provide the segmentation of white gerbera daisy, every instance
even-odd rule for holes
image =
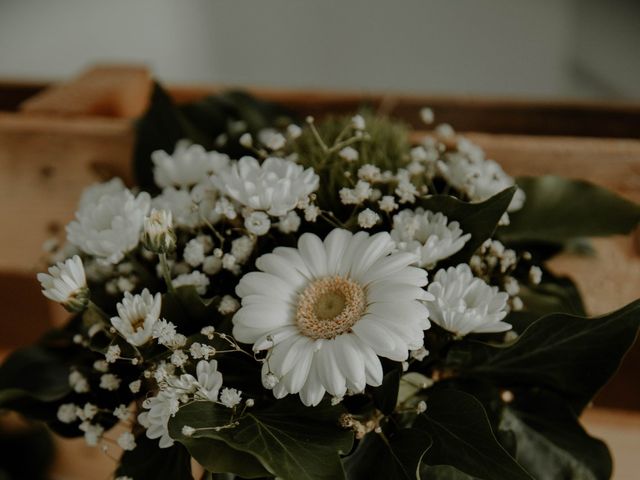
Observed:
[[[400,212],[394,216],[391,236],[400,250],[414,253],[419,257],[418,266],[432,268],[439,261],[449,257],[462,249],[466,242],[471,238],[471,234],[464,234],[457,221],[448,222],[448,218],[440,212],[436,213],[419,208],[413,211],[408,209]]]
[[[421,300],[432,297],[420,287],[427,285],[427,272],[411,266],[416,256],[406,253],[393,253],[394,243],[386,231],[372,236],[365,232],[352,233],[342,229],[334,229],[323,241],[315,234],[305,233],[299,239],[298,248],[281,247],[257,259],[256,266],[262,271],[248,273],[240,281],[235,293],[242,299],[242,307],[233,317],[233,334],[240,342],[253,343],[254,351],[269,350],[267,359],[263,365],[263,384],[273,387],[276,398],[297,392],[305,405],[318,405],[326,392],[341,398],[347,391],[362,392],[367,384],[377,386],[381,384],[383,373],[379,356],[398,361],[406,361],[409,351],[423,347],[423,330],[429,328],[428,311]]]
[[[117,304],[118,316],[111,318],[111,323],[127,342],[135,346],[140,346],[146,343],[153,337],[154,327],[160,316],[161,308],[161,294],[152,295],[148,289],[144,289],[139,295],[133,295],[128,292],[125,293],[122,302]]]
[[[133,249],[138,245],[145,218],[150,208],[150,196],[145,191],[135,196],[127,189],[104,194],[96,202],[83,205],[76,214],[76,220],[72,221],[66,228],[69,242],[75,245],[85,253],[99,257],[113,264],[118,263],[126,253]]]
[[[439,270],[430,284],[428,290],[435,298],[427,302],[432,320],[441,327],[459,336],[463,336],[469,333],[481,333],[502,332],[510,329],[512,325],[501,321],[507,314],[506,304],[509,297],[506,292],[499,292],[497,287],[492,287],[479,278],[473,276],[470,267],[466,264],[461,264],[456,267]]]
[[[292,161],[274,157],[268,158],[261,164],[254,158],[247,156],[232,164],[230,168],[217,174],[213,179],[217,187],[225,194],[242,204],[255,210],[262,210],[273,216],[282,216],[294,209],[299,202],[305,199],[319,187],[319,178],[311,168],[305,169]]]
[[[41,284],[43,295],[50,299],[63,305],[67,310],[76,312],[81,311],[87,306],[89,299],[89,291],[87,287],[85,273],[82,261],[77,254],[71,258],[59,263],[49,268],[47,273],[38,273],[37,278]]]
[[[179,188],[190,187],[204,180],[210,175],[226,168],[229,163],[229,156],[216,152],[208,152],[200,145],[192,144],[187,140],[181,140],[177,144],[172,156],[161,150],[153,152],[151,156],[154,166],[154,180],[157,185],[162,188],[171,186]]]

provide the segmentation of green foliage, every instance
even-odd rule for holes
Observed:
[[[557,393],[567,400],[578,415],[617,369],[624,355],[634,342],[640,325],[640,300],[610,314],[591,319],[565,314],[552,314],[541,318],[529,326],[511,347],[494,347],[483,344],[475,344],[478,355],[462,374],[476,378],[487,378],[503,387],[513,387],[544,388]]]
[[[128,476],[136,480],[192,480],[190,457],[185,448],[178,444],[161,450],[158,446],[158,441],[149,439],[143,434],[136,438],[136,448],[131,451],[125,451],[121,457],[115,476]]]
[[[194,442],[214,440],[224,442],[232,449],[244,452],[256,458],[268,472],[285,480],[337,480],[345,477],[339,454],[351,451],[353,435],[337,424],[343,408],[322,404],[317,407],[305,407],[297,398],[287,397],[265,408],[252,408],[237,419],[237,426],[216,430],[211,427],[228,425],[230,418],[230,410],[209,402],[194,402],[181,408],[169,424],[171,436],[185,445],[196,460],[202,460],[210,469],[218,465],[208,457],[216,454],[215,450],[210,450],[203,446],[193,449]],[[190,437],[182,435],[182,425],[188,425],[199,430]],[[235,463],[231,465],[225,463],[224,468],[233,467],[233,473],[246,467]],[[237,456],[237,462],[241,461],[246,456]],[[214,448],[215,444],[206,444]]]
[[[312,167],[322,180],[317,195],[317,204],[321,209],[330,210],[338,214],[344,210],[344,206],[340,202],[338,193],[341,188],[350,185],[345,178],[345,173],[349,174],[355,185],[357,171],[363,164],[372,164],[383,170],[394,171],[405,166],[408,162],[409,145],[408,138],[408,129],[402,124],[381,116],[377,116],[364,112],[364,116],[369,137],[350,145],[359,153],[358,159],[349,163],[339,156],[339,149],[328,152],[321,146],[310,128],[304,128],[302,135],[294,142],[292,149],[298,156],[298,162],[306,167]],[[351,126],[351,117],[329,117],[316,125],[319,135],[327,146],[331,147],[344,130],[353,133]]]
[[[71,391],[68,380],[69,370],[56,352],[39,345],[34,345],[15,351],[0,367],[0,408],[10,408],[22,411],[24,407],[30,406],[34,403],[42,403],[51,402],[62,398]]]
[[[511,219],[510,225],[499,230],[499,236],[509,242],[535,242],[560,243],[578,237],[594,237],[629,233],[640,221],[640,206],[620,197],[614,193],[585,181],[573,180],[553,176],[519,178],[517,183],[526,192],[526,201],[522,209],[510,215]]]
[[[487,480],[500,479],[521,480],[531,480],[532,478],[500,444],[494,434],[482,404],[471,395],[454,389],[438,389],[428,395],[428,411],[420,415],[414,424],[414,428],[424,431],[431,437],[433,443],[424,456],[424,462],[431,466],[450,465],[467,474]]]
[[[456,265],[462,262],[467,262],[473,254],[483,242],[492,236],[501,218],[506,211],[516,190],[515,187],[511,187],[480,203],[472,203],[463,201],[449,195],[434,195],[418,202],[420,207],[437,212],[441,212],[451,221],[458,221],[464,233],[471,233],[471,238],[457,254],[446,260],[447,265]]]
[[[407,428],[394,432],[387,437],[374,433],[367,434],[360,442],[354,453],[346,459],[345,465],[348,480],[387,480],[391,479],[406,480],[416,479],[423,455],[429,449],[431,442],[429,435],[420,430]]]
[[[514,433],[517,447],[515,457],[535,478],[571,478],[589,480],[602,480],[610,478],[612,470],[612,462],[608,449],[603,442],[588,435],[578,422],[577,418],[565,402],[557,396],[540,392],[521,396],[516,392],[514,401],[502,409],[499,428]]]

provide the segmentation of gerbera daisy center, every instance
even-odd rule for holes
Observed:
[[[296,318],[298,326],[302,334],[314,339],[330,339],[346,332],[361,318],[364,313],[366,305],[366,297],[364,289],[357,283],[349,279],[337,276],[318,279],[309,284],[300,295],[297,307]]]

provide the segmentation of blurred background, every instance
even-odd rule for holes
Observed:
[[[640,43],[640,3],[635,0],[456,0],[404,0],[398,3],[382,0],[269,0],[113,0],[109,1],[65,0],[1,0],[0,5],[0,78],[61,79],[74,74],[91,62],[145,62],[163,82],[226,84],[429,93],[543,97],[577,97],[640,100],[640,57],[636,48]]]

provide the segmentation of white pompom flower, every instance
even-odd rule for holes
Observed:
[[[38,273],[37,278],[41,284],[43,295],[53,301],[60,303],[68,310],[74,312],[78,312],[85,309],[89,301],[89,291],[87,287],[85,272],[81,258],[77,255],[71,258],[59,263],[49,268],[47,273]]]
[[[400,212],[394,216],[391,236],[396,243],[399,250],[415,253],[419,259],[418,263],[420,267],[432,268],[439,261],[449,257],[461,250],[467,241],[471,238],[471,234],[464,234],[457,221],[449,222],[447,217],[440,212],[434,213],[420,207],[412,211],[408,209]]]
[[[174,153],[170,155],[164,151],[160,150],[153,152],[151,156],[154,166],[153,172],[155,184],[162,188],[169,187],[183,188],[190,187],[204,180],[210,175],[226,168],[230,161],[228,156],[217,152],[207,152],[201,145],[193,144],[187,140],[182,140],[177,143]]]
[[[254,158],[245,156],[225,170],[216,175],[213,180],[217,187],[225,194],[243,205],[255,210],[261,210],[273,216],[282,216],[294,209],[299,202],[305,199],[319,187],[319,178],[312,168],[306,169],[292,161],[275,157],[268,158],[261,164]]]
[[[130,191],[125,189],[105,194],[99,197],[96,203],[88,203],[82,206],[76,214],[76,219],[66,226],[68,241],[86,253],[98,257],[106,262],[114,264],[122,260],[125,254],[133,249],[138,245],[146,216],[150,208],[150,197],[148,193],[142,192],[136,196]]]
[[[434,299],[427,301],[432,321],[444,329],[453,333],[458,336],[462,336],[472,333],[485,333],[502,332],[511,329],[511,325],[502,321],[507,314],[507,301],[509,297],[506,292],[499,292],[497,287],[493,287],[473,275],[470,268],[467,264],[461,264],[456,267],[438,270],[427,291],[433,295]]]
[[[127,291],[122,301],[116,305],[118,316],[111,318],[111,323],[127,342],[135,346],[141,346],[148,342],[153,336],[154,328],[160,317],[161,307],[161,294],[152,295],[148,289],[144,289],[139,295],[133,295]]]
[[[280,247],[256,260],[256,267],[262,271],[248,273],[240,281],[235,293],[242,299],[242,307],[233,317],[233,335],[241,342],[253,344],[254,351],[269,351],[263,366],[263,384],[274,389],[276,398],[298,393],[304,405],[318,405],[326,392],[338,398],[348,392],[362,392],[366,385],[379,386],[382,381],[383,372],[379,356],[396,361],[407,360],[409,352],[423,346],[423,331],[429,328],[428,310],[421,301],[432,297],[423,288],[427,283],[427,272],[411,266],[416,256],[406,253],[393,253],[394,243],[386,231],[371,236],[365,232],[352,233],[342,229],[334,229],[323,241],[315,234],[305,233],[299,238],[298,248]]]

